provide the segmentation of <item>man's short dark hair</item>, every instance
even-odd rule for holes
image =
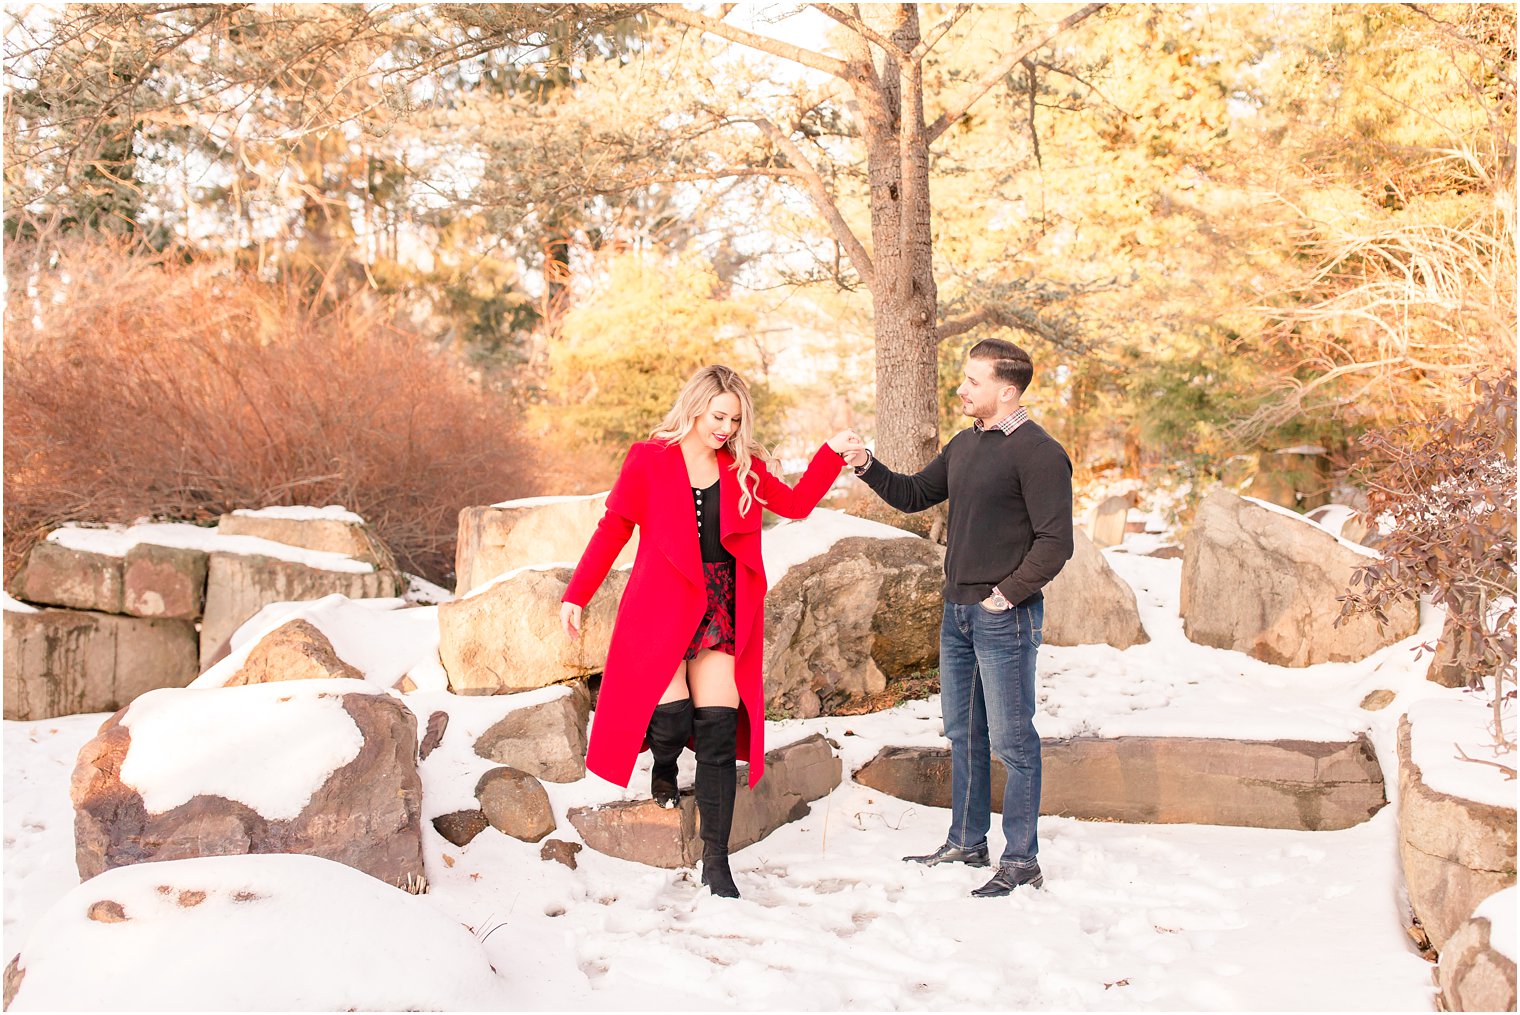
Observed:
[[[993,374],[1000,382],[1017,386],[1021,395],[1026,392],[1032,379],[1033,367],[1029,352],[1010,342],[997,339],[985,339],[973,345],[968,354],[969,358],[993,362]]]

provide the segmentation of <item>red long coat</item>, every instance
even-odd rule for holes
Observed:
[[[690,482],[679,445],[650,440],[633,444],[608,498],[607,508],[572,577],[563,600],[584,607],[599,587],[637,524],[641,537],[630,577],[618,609],[588,749],[587,768],[608,780],[626,787],[643,744],[650,716],[680,663],[705,610],[706,588]],[[736,756],[749,761],[749,785],[754,786],[763,775],[765,710],[762,672],[765,576],[761,553],[761,505],[753,502],[745,514],[738,513],[740,492],[731,454],[720,449],[720,539],[735,558],[735,678],[741,702]],[[769,510],[786,517],[801,518],[810,513],[837,476],[844,460],[824,444],[793,489],[754,460],[759,495]]]

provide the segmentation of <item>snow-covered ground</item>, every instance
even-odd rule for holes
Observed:
[[[430,892],[415,902],[470,928],[496,973],[494,994],[470,976],[430,979],[425,1001],[403,991],[312,993],[308,970],[289,994],[260,992],[257,1006],[228,991],[229,1007],[349,1006],[530,1009],[1138,1009],[1431,1010],[1431,966],[1414,953],[1405,934],[1393,807],[1351,830],[1319,833],[1186,825],[1131,825],[1040,819],[1045,889],[991,901],[967,897],[989,872],[958,867],[926,869],[899,859],[942,842],[948,812],[898,800],[851,782],[847,776],[887,744],[942,743],[935,698],[874,715],[772,723],[769,747],[821,731],[838,743],[847,780],[804,818],[733,856],[743,900],[712,899],[688,872],[656,870],[582,849],[574,871],[491,829],[461,849],[423,828]],[[1481,698],[1429,684],[1411,647],[1437,633],[1440,618],[1428,610],[1419,635],[1359,663],[1284,669],[1186,641],[1176,611],[1180,561],[1140,556],[1148,541],[1134,538],[1105,555],[1135,590],[1151,643],[1121,652],[1102,646],[1042,649],[1040,729],[1046,736],[1150,734],[1331,740],[1368,731],[1383,761],[1390,797],[1397,791],[1393,743],[1398,717],[1412,705],[1440,709],[1478,745],[1485,714]],[[45,930],[44,913],[76,888],[68,781],[76,753],[105,716],[4,724],[4,959]],[[474,777],[492,764],[474,756],[469,743],[514,704],[506,699],[454,697],[432,679],[406,699],[423,721],[438,707],[452,715],[445,743],[422,765],[426,817],[472,804]],[[412,638],[380,637],[374,625],[433,611],[324,601],[301,608],[351,663],[383,674],[379,684],[422,669]],[[412,933],[386,935],[366,926],[363,946],[332,955],[334,980],[387,983],[431,948]],[[269,920],[227,920],[221,938],[201,944],[208,964],[243,956],[265,976],[280,975]],[[579,841],[563,813],[573,805],[646,794],[647,766],[627,790],[592,779],[545,787],[561,820],[555,838]],[[284,920],[299,919],[300,879],[274,857],[248,857],[237,867],[237,884],[268,883]],[[142,921],[135,947],[177,969],[184,930],[169,931],[155,954],[151,921]],[[1444,773],[1478,795],[1491,791],[1492,768],[1463,764]],[[1358,707],[1374,688],[1396,692],[1394,704],[1374,713]],[[88,954],[44,956],[34,961],[75,964],[79,976],[91,975]],[[116,995],[116,1007],[157,1007],[164,998]],[[283,619],[272,609],[245,632]]]

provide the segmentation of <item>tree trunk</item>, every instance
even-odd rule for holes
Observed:
[[[921,75],[917,65],[906,67],[880,50],[870,49],[874,74],[853,83],[864,114],[875,282],[872,291],[876,356],[877,454],[896,471],[916,471],[928,463],[939,449],[937,350],[937,290],[933,275],[930,221],[928,144],[924,129]],[[907,53],[921,40],[917,4],[879,4],[860,7],[864,22]]]

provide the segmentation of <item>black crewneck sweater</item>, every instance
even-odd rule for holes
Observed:
[[[903,512],[919,512],[949,499],[944,596],[948,602],[970,606],[986,598],[996,585],[1013,604],[1022,604],[1042,595],[1042,588],[1056,576],[1073,553],[1072,466],[1061,444],[1030,420],[1007,435],[995,427],[966,429],[955,435],[925,469],[914,475],[898,474],[874,459],[861,477],[886,503]]]

